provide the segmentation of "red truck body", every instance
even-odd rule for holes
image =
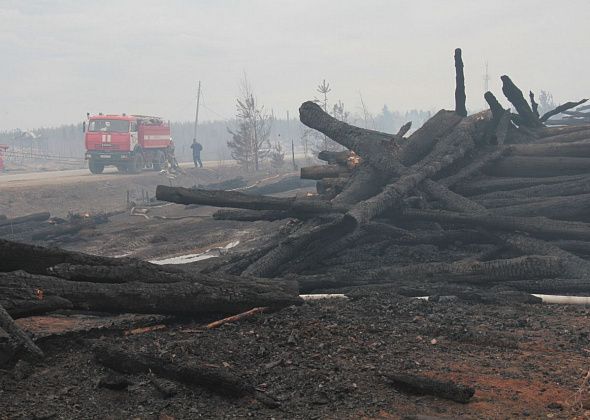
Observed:
[[[170,133],[169,123],[158,117],[135,115],[100,115],[89,116],[85,132],[86,159],[89,160],[89,168],[92,173],[101,173],[106,165],[115,165],[120,171],[136,173],[145,168],[160,170],[166,161],[172,162],[174,149]]]

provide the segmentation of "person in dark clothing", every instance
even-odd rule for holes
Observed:
[[[193,159],[195,167],[203,167],[203,163],[202,163],[200,155],[203,148],[201,144],[194,139],[192,144],[191,146],[193,157]]]

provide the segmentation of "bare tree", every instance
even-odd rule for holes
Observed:
[[[312,145],[315,139],[314,130],[305,127],[305,126],[301,125],[302,128],[300,137],[301,145],[303,146],[304,156],[305,162],[309,165],[312,158],[310,154]]]
[[[278,171],[284,167],[285,161],[285,154],[282,147],[280,142],[276,141],[274,144],[269,154],[271,166],[273,169]]]
[[[315,154],[323,150],[335,151],[342,150],[342,147],[332,140],[325,136],[314,130],[304,133],[303,138],[305,142],[312,139],[312,152]],[[321,99],[315,98],[315,102],[321,105],[325,112],[328,112],[328,95],[332,90],[329,83],[328,84],[324,78],[321,83],[317,86],[316,91],[322,95]],[[338,106],[342,106],[342,111],[340,115],[342,116],[344,111],[344,105],[339,100]],[[336,112],[341,109],[334,105],[334,115],[337,119]],[[306,148],[307,144],[303,147]]]
[[[327,94],[332,91],[330,87],[328,82],[327,84],[325,79],[324,79],[321,84],[319,84],[317,88],[317,92],[322,94],[323,96],[322,106],[325,112],[327,112],[328,100]]]
[[[554,103],[553,95],[549,92],[542,90],[541,91],[539,97],[539,112],[541,115],[554,109],[558,106]]]
[[[236,160],[248,170],[259,170],[261,161],[267,157],[270,151],[270,132],[272,124],[272,117],[266,113],[263,106],[259,105],[245,74],[240,87],[240,96],[237,100],[237,110],[236,114],[237,120],[237,129],[234,131],[228,128],[232,138],[227,144],[231,151],[232,158]]]
[[[350,116],[349,112],[345,110],[344,104],[343,102],[339,100],[338,103],[333,104],[333,111],[332,115],[339,120],[344,122],[348,122]]]
[[[365,104],[361,93],[359,91],[359,95],[364,121],[364,128],[369,128],[374,129],[375,127],[373,116],[371,114],[368,110]]]

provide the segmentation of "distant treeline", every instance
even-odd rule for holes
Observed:
[[[82,128],[82,124],[72,124],[55,127],[31,129],[26,131],[14,130],[0,132],[0,144],[8,144],[14,150],[32,150],[54,156],[83,158],[85,152]],[[389,133],[395,133],[405,122],[412,121],[413,129],[420,127],[431,115],[430,111],[414,110],[404,112],[392,111],[385,105],[379,114],[360,117],[349,117],[348,122],[355,125]],[[236,121],[208,121],[199,123],[197,135],[199,140],[203,146],[202,156],[204,160],[224,160],[231,159],[227,143],[231,138],[227,128],[235,128]],[[296,119],[276,118],[273,121],[270,142],[274,143],[278,142],[283,145],[283,150],[290,152],[292,140],[297,152],[303,150],[302,139],[307,128]],[[171,132],[176,148],[176,154],[179,161],[191,161],[191,151],[190,147],[194,134],[194,122],[171,122]]]

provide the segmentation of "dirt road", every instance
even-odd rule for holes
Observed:
[[[126,208],[128,199],[137,202],[146,194],[153,198],[157,184],[163,184],[187,187],[214,182],[238,175],[238,167],[233,166],[223,167],[217,162],[206,162],[205,168],[193,168],[191,163],[183,163],[183,173],[172,176],[153,171],[146,171],[139,174],[121,174],[111,169],[100,175],[92,175],[86,170],[61,171],[38,173],[26,173],[0,176],[0,213],[12,217],[35,212],[48,211],[54,216],[64,217],[69,213],[93,213],[110,212]]]
[[[95,182],[112,180],[116,176],[130,178],[144,177],[148,174],[154,174],[146,171],[139,174],[121,174],[113,167],[108,167],[103,174],[97,175],[91,174],[88,169],[82,169],[58,171],[35,172],[13,173],[0,174],[0,191],[5,187],[24,187],[48,185]],[[218,170],[222,166],[231,166],[235,165],[235,161],[225,160],[227,161],[205,161],[203,170]],[[180,164],[181,168],[186,169],[193,168],[193,162],[184,162]]]

